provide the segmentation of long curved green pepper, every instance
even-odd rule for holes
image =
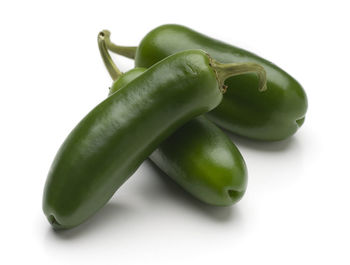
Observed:
[[[107,203],[115,192],[137,169],[140,165],[160,144],[180,127],[197,116],[209,111],[216,107],[222,99],[223,84],[226,73],[236,74],[237,64],[222,64],[211,59],[205,52],[198,50],[188,50],[170,56],[151,67],[145,72],[99,104],[83,118],[68,136],[58,151],[50,169],[45,185],[43,197],[43,210],[50,224],[57,229],[64,229],[73,227],[81,224]],[[264,87],[264,71],[260,70],[260,75]]]
[[[112,51],[130,58],[135,58],[135,67],[148,67],[168,56],[177,52],[189,49],[201,49],[207,52],[215,59],[221,62],[234,62],[238,63],[249,62],[260,64],[266,69],[268,90],[260,94],[256,89],[258,79],[252,74],[241,75],[229,78],[225,83],[229,88],[220,105],[205,116],[220,126],[234,133],[251,139],[273,141],[284,139],[294,134],[303,124],[307,108],[307,97],[301,85],[290,75],[274,64],[252,53],[209,37],[183,26],[170,24],[157,27],[145,36],[138,47],[128,47],[118,46],[112,43],[107,43],[107,47]]]
[[[179,129],[162,143],[152,154],[150,158],[154,163],[157,166],[188,192],[198,199],[206,203],[213,205],[227,206],[236,203],[241,199],[245,192],[247,184],[247,169],[243,158],[238,149],[226,135],[214,124],[202,115],[195,118]],[[110,34],[108,31],[103,31],[99,34],[100,52],[107,69],[114,81],[109,93],[111,95],[121,89],[144,72],[146,68],[135,68],[123,74],[122,75],[118,69],[110,58],[108,53],[102,43],[104,41],[108,42]]]

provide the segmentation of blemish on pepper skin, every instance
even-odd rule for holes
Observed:
[[[186,66],[186,68],[190,70],[188,71],[195,75],[199,74],[198,73],[192,65],[188,63],[186,63],[187,68]]]
[[[231,189],[227,191],[227,192],[229,196],[232,200],[235,200],[240,197],[241,192],[240,191],[236,191]]]
[[[298,127],[301,127],[303,124],[305,120],[305,117],[301,118],[295,121]]]
[[[47,218],[50,224],[53,225],[60,225],[57,221],[55,217],[54,218],[54,214],[53,216],[52,214],[47,217]]]

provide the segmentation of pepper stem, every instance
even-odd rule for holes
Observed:
[[[137,47],[129,46],[131,47],[125,46],[120,46],[113,43],[110,39],[110,32],[106,30],[104,31],[109,33],[106,35],[105,39],[106,47],[111,51],[118,54],[131,59],[134,59],[136,53]]]
[[[122,73],[117,67],[113,61],[107,49],[106,44],[106,39],[109,39],[110,32],[106,30],[102,30],[98,35],[98,45],[100,52],[101,56],[106,67],[113,81],[116,81],[122,74]]]
[[[228,78],[234,76],[250,73],[256,73],[258,77],[259,81],[258,91],[265,91],[267,88],[266,84],[267,82],[266,75],[266,71],[261,65],[253,63],[233,63],[227,64],[221,63],[211,58],[211,65],[214,69],[217,75],[218,80],[220,86],[224,93],[228,87],[224,85],[224,81]]]

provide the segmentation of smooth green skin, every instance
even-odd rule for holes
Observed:
[[[173,133],[177,129],[195,117],[212,109],[218,105],[223,98],[213,69],[209,64],[209,58],[204,52],[197,50],[191,50],[170,56],[152,67],[95,107],[75,128],[68,136],[55,157],[46,181],[43,199],[43,210],[52,226],[57,229],[70,228],[80,224],[90,217],[108,201],[119,187],[131,176],[145,159],[157,148],[159,144]]]
[[[247,169],[243,158],[238,149],[226,135],[214,124],[202,115],[190,121],[165,140],[149,158],[164,172],[183,188],[188,192],[201,201],[212,205],[223,206],[229,206],[239,201],[243,196],[246,190],[247,184]],[[143,68],[134,68],[124,74],[115,82],[110,90],[110,95],[121,89],[129,82],[141,75],[147,69]]]
[[[178,25],[163,25],[153,30],[144,37],[136,51],[135,67],[149,67],[160,60],[171,54],[188,49],[203,49],[213,58],[223,63],[230,62],[250,62],[257,63],[264,67],[267,73],[267,90],[261,93],[256,89],[258,82],[255,74],[248,74],[228,78],[225,83],[228,87],[221,104],[206,116],[218,125],[236,134],[253,139],[270,141],[281,140],[293,135],[303,123],[307,107],[307,97],[301,85],[292,77],[276,65],[254,54],[247,51],[208,37],[186,27]]]
[[[109,91],[108,97],[109,96],[110,96],[116,92],[121,89],[129,83],[145,72],[148,69],[139,67],[140,68],[134,68],[121,75],[113,84]]]

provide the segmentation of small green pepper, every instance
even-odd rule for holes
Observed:
[[[195,117],[216,107],[222,99],[222,88],[224,80],[231,75],[237,74],[238,64],[222,64],[211,59],[205,52],[198,50],[188,50],[170,56],[151,67],[145,72],[99,104],[78,124],[68,136],[58,151],[49,172],[44,189],[43,200],[43,210],[50,224],[57,229],[64,229],[76,226],[85,221],[104,205],[121,185],[133,174],[140,165],[159,145],[177,129]],[[262,86],[265,85],[264,78],[264,72],[260,71],[262,78]]]
[[[290,75],[272,63],[250,52],[208,37],[186,27],[178,25],[164,25],[154,29],[145,36],[138,47],[128,47],[118,46],[112,43],[107,43],[107,47],[112,51],[130,58],[135,58],[135,67],[149,67],[160,60],[171,54],[188,49],[201,49],[207,52],[215,59],[221,62],[253,62],[261,65],[265,68],[267,75],[267,89],[264,93],[260,93],[255,89],[257,85],[256,77],[251,74],[236,76],[228,79],[225,83],[229,88],[220,105],[208,114],[206,116],[218,125],[236,134],[253,139],[272,141],[284,139],[294,134],[303,123],[307,109],[307,97],[301,85]]]
[[[152,154],[149,158],[163,171],[188,192],[198,199],[206,203],[214,205],[225,206],[232,205],[241,199],[245,192],[247,184],[247,169],[243,158],[238,149],[227,136],[214,124],[202,115],[193,119],[186,124],[164,141],[160,145]],[[109,95],[111,95],[125,86],[144,72],[147,68],[135,68],[125,73],[121,73],[110,58],[102,42],[100,33],[99,38],[99,46],[101,55],[112,78],[115,81],[110,90]],[[103,31],[103,40],[109,40],[109,31]]]

